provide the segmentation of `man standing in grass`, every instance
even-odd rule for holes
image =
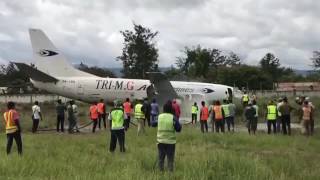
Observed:
[[[306,99],[303,104],[302,111],[302,113],[300,119],[302,119],[303,130],[308,137],[311,133],[311,124],[310,122],[312,118],[312,106],[310,106],[308,101]]]
[[[97,105],[98,111],[98,122],[99,120],[98,125],[99,129],[101,129],[101,123],[103,120],[103,125],[106,130],[106,109],[105,104],[103,99],[100,99],[100,101]]]
[[[193,124],[197,124],[197,117],[198,111],[198,107],[196,102],[195,101],[191,108],[191,113],[192,119],[191,123]]]
[[[92,132],[92,133],[96,133],[95,132],[98,122],[98,118],[99,116],[98,111],[97,102],[95,102],[90,106],[89,113],[90,119],[91,119],[93,123]]]
[[[129,98],[126,98],[126,102],[123,103],[123,105],[125,116],[125,120],[124,124],[126,132],[129,129],[130,125],[131,116],[132,110],[132,105]]]
[[[221,131],[223,134],[224,132],[225,127],[224,122],[224,118],[225,116],[224,111],[220,103],[220,101],[216,101],[214,106],[213,107],[213,115],[215,122],[215,126],[217,134],[218,133]]]
[[[142,106],[143,108],[142,100],[140,100],[138,99],[134,109],[135,118],[137,121],[138,122],[138,126],[137,135],[141,135],[139,134],[143,133],[145,134],[144,124],[145,114],[143,113]]]
[[[230,101],[229,99],[229,104],[228,104],[229,106],[230,116],[229,118],[232,129],[232,132],[234,132],[235,121],[236,111],[236,105],[232,102],[232,98]]]
[[[290,127],[291,119],[290,117],[291,111],[294,109],[289,105],[288,100],[286,96],[284,99],[283,97],[283,102],[279,107],[279,109],[278,107],[280,114],[281,112],[282,129],[283,134],[286,135],[286,134],[291,135],[291,125]]]
[[[64,124],[65,116],[66,106],[63,104],[62,103],[60,98],[57,102],[58,103],[56,107],[57,121],[57,131],[58,133],[61,129],[61,132],[64,132]]]
[[[8,102],[7,105],[7,110],[4,114],[5,126],[7,138],[7,146],[6,148],[7,154],[10,154],[13,142],[13,138],[16,142],[18,150],[18,154],[21,155],[22,153],[22,144],[21,133],[21,129],[19,121],[19,115],[17,111],[15,109],[15,103],[13,102]]]
[[[39,121],[42,120],[42,116],[40,108],[38,101],[35,101],[33,106],[32,107],[32,121],[33,119],[32,133],[36,133],[39,125]]]
[[[168,170],[172,172],[174,168],[174,161],[175,151],[176,137],[175,132],[180,132],[181,130],[181,126],[179,122],[173,114],[173,110],[171,101],[169,101],[164,105],[163,109],[163,113],[160,114],[158,118],[157,142],[158,144],[158,163],[160,171],[164,171],[164,165],[165,157],[167,157],[168,165]]]
[[[124,111],[120,106],[120,101],[114,101],[114,107],[111,111],[109,117],[110,122],[111,120],[111,128],[110,126],[111,132],[110,149],[110,152],[114,152],[118,140],[119,143],[120,149],[120,152],[125,152],[125,137],[124,122],[124,118],[125,116]]]
[[[68,118],[69,126],[68,131],[69,133],[73,133],[73,129],[74,129],[76,123],[74,114],[73,109],[73,101],[71,100],[70,99],[69,104],[67,107]]]
[[[274,104],[272,100],[270,101],[269,102],[267,108],[266,118],[267,120],[267,124],[268,134],[271,134],[271,124],[273,127],[273,133],[276,134],[276,128],[277,112],[278,112],[277,109],[276,105]]]
[[[248,132],[250,135],[252,131],[253,135],[254,133],[255,135],[256,129],[257,124],[255,120],[256,110],[252,105],[252,102],[250,101],[244,111],[245,116],[247,120],[247,124]]]
[[[200,120],[201,128],[201,132],[204,133],[204,128],[207,133],[208,131],[208,126],[207,121],[209,117],[209,111],[207,106],[206,106],[204,101],[202,101],[201,104],[202,106],[200,110]]]

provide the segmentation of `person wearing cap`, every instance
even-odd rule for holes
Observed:
[[[131,117],[132,109],[132,105],[129,98],[126,98],[126,100],[123,104],[123,105],[125,116],[124,125],[125,123],[124,127],[125,125],[125,130],[128,130],[130,126]]]
[[[291,118],[290,116],[291,112],[293,109],[288,102],[288,100],[286,96],[284,99],[283,97],[283,102],[279,107],[278,109],[281,114],[282,128],[282,132],[284,135],[289,134],[287,135],[291,135]]]
[[[277,108],[273,101],[271,100],[270,100],[267,107],[266,117],[267,123],[268,134],[271,134],[271,124],[273,127],[273,133],[276,134],[276,123],[277,115],[278,113]]]
[[[120,152],[125,152],[125,131],[124,122],[125,114],[123,108],[121,108],[121,103],[118,101],[114,101],[114,108],[110,111],[109,116],[109,120],[111,121],[110,125],[111,133],[110,145],[109,150],[110,152],[114,152],[116,148],[117,141],[118,141],[120,149]]]
[[[99,116],[98,111],[97,102],[93,102],[89,109],[89,114],[90,118],[92,121],[93,122],[92,133],[95,133],[96,128],[98,123],[98,118]]]
[[[174,115],[172,106],[172,102],[169,100],[163,107],[163,113],[160,114],[158,118],[157,138],[158,156],[158,164],[160,171],[164,171],[164,165],[165,157],[167,157],[168,167],[169,171],[173,172],[174,166],[174,162],[176,138],[176,132],[180,132],[181,130],[181,126],[179,122]]]
[[[57,120],[57,124],[56,126],[57,132],[60,132],[61,129],[61,132],[64,132],[64,125],[65,115],[65,111],[67,110],[65,105],[61,102],[61,100],[60,98],[57,102],[56,108]]]
[[[40,107],[38,101],[35,101],[33,106],[32,107],[32,121],[33,119],[32,133],[36,133],[39,125],[39,121],[42,120],[42,116]]]
[[[257,125],[256,120],[256,110],[253,106],[253,102],[251,101],[249,101],[248,106],[245,108],[244,113],[247,120],[247,126],[249,135],[250,134],[252,133],[255,134]]]
[[[7,142],[6,151],[8,155],[9,153],[10,155],[13,142],[14,139],[17,145],[18,153],[20,156],[22,153],[22,144],[21,131],[21,127],[19,121],[20,117],[18,113],[15,108],[15,103],[10,101],[10,102],[7,103],[7,111],[3,114],[5,125],[5,129],[7,138]]]
[[[104,101],[104,99],[100,99],[100,101],[97,105],[98,113],[98,126],[100,130],[101,128],[101,122],[103,122],[103,126],[106,130],[106,107]]]
[[[135,118],[138,123],[137,135],[141,135],[139,134],[143,133],[145,134],[144,123],[145,115],[142,109],[143,105],[142,102],[143,101],[139,99],[138,98],[137,103],[134,108],[134,114]]]

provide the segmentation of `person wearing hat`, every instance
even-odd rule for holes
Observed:
[[[109,119],[111,123],[110,122],[111,135],[109,151],[112,152],[114,152],[116,148],[117,141],[118,141],[120,149],[120,152],[125,152],[125,131],[124,122],[125,114],[123,108],[121,108],[121,103],[118,101],[114,101],[114,107],[109,114]]]

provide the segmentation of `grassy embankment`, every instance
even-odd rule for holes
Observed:
[[[250,136],[245,133],[223,134],[201,134],[199,128],[184,125],[182,133],[178,134],[177,139],[175,173],[161,173],[157,171],[156,164],[157,151],[156,146],[156,129],[147,129],[147,136],[136,136],[136,128],[131,128],[126,136],[126,143],[127,151],[124,155],[118,152],[112,154],[108,152],[109,135],[108,131],[100,131],[96,134],[84,133],[74,135],[50,133],[32,134],[27,132],[30,126],[30,119],[29,107],[20,107],[23,123],[24,154],[21,158],[17,156],[15,144],[13,154],[6,157],[5,150],[6,135],[1,130],[0,139],[0,179],[108,179],[234,179],[320,179],[320,157],[319,152],[320,146],[319,133],[312,137],[305,137],[296,133],[290,137],[278,135],[274,136],[269,136],[262,132],[255,136]],[[43,111],[47,110],[42,126],[52,127],[54,123],[54,111],[49,108],[53,105],[43,105]],[[84,121],[86,105],[81,105],[82,120]]]

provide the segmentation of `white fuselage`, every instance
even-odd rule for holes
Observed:
[[[147,89],[151,84],[150,80],[134,79],[111,78],[89,77],[56,77],[59,81],[56,83],[47,83],[31,80],[35,87],[42,89],[55,94],[74,99],[87,102],[92,102],[100,100],[98,99],[103,99],[108,102],[112,102],[116,99],[120,99],[124,100],[125,98],[136,99],[141,99],[147,97]],[[211,102],[214,100],[223,99],[227,96],[226,92],[232,91],[232,88],[228,86],[216,84],[192,82],[170,81],[172,85],[179,97],[185,100],[194,101],[192,100],[201,101]]]

